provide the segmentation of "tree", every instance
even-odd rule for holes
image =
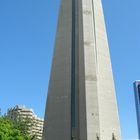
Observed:
[[[0,117],[0,140],[34,140],[32,139],[33,137],[34,136],[30,136],[27,131],[26,131],[24,127],[25,127],[26,127],[24,123],[23,125],[23,122],[18,122],[16,123],[11,120],[8,118],[4,116]],[[23,129],[24,128],[24,131]]]
[[[13,120],[14,125],[17,129],[21,130],[21,134],[25,136],[28,135],[30,135],[32,140],[36,140],[36,136],[35,132],[32,132],[32,128],[36,126],[37,125],[35,119],[33,118],[27,117],[29,116],[24,116],[21,114],[17,112],[13,112],[15,117],[15,120]]]

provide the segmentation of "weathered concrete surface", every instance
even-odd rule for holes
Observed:
[[[112,140],[113,134],[117,140],[121,140],[120,127],[115,94],[110,57],[107,38],[102,7],[101,0],[61,0],[61,5],[59,17],[58,28],[56,38],[56,45],[55,45],[53,61],[47,101],[45,119],[46,122],[44,128],[44,140],[98,140],[98,136],[102,140]]]

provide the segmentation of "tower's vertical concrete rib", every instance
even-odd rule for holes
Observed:
[[[44,140],[121,140],[120,131],[120,127],[115,94],[114,87],[110,57],[107,38],[102,7],[101,0],[61,0],[61,5],[60,9],[58,26],[52,66],[46,109],[45,117],[44,134],[43,136]]]

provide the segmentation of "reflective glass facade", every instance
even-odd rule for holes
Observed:
[[[134,84],[135,98],[136,108],[137,118],[138,130],[139,140],[140,138],[140,81],[135,81]]]

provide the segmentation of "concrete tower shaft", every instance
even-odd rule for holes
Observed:
[[[61,5],[60,9],[58,25],[56,37],[56,41],[53,58],[52,66],[46,109],[44,131],[44,140],[100,140],[113,140],[111,139],[121,140],[120,133],[120,127],[115,94],[111,63],[105,26],[102,5],[101,0],[61,0]]]

